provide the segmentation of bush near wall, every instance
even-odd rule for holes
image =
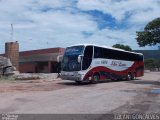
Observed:
[[[145,61],[144,59],[145,69],[153,71],[160,71],[160,59],[146,59]]]

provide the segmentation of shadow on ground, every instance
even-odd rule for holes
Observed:
[[[119,82],[123,82],[127,80],[102,80],[104,81],[100,81],[97,83],[93,83],[87,82],[77,83],[74,81],[69,81],[56,83],[59,84],[63,85],[76,86],[90,86],[88,85],[92,86],[98,84],[106,83]]]
[[[150,85],[160,85],[160,82],[159,81],[155,81],[141,80],[136,80],[132,81],[126,81],[129,83],[137,84]]]

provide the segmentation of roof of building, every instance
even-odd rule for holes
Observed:
[[[63,48],[46,48],[48,49],[43,49],[33,50],[27,51],[23,51],[19,53],[21,57],[22,56],[28,56],[40,54],[53,53],[63,53],[65,49]]]
[[[40,62],[45,61],[57,61],[57,57],[60,55],[63,55],[65,49],[63,48],[49,48],[47,49],[41,49],[37,50],[25,51],[19,53],[20,59],[18,60],[22,63],[27,62],[31,62],[40,61],[38,62],[42,61]]]

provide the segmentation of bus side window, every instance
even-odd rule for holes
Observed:
[[[102,52],[103,56],[102,54],[103,58],[108,59],[113,59],[114,55],[113,56],[113,51],[109,49],[105,48],[102,49]]]
[[[101,49],[103,48],[97,47],[95,45],[94,50],[94,58],[102,58],[102,50]]]
[[[82,69],[85,70],[89,67],[92,61],[93,51],[93,46],[87,46],[85,49],[83,58],[83,62]]]

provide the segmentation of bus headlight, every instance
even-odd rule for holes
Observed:
[[[80,81],[81,79],[81,74],[78,74],[77,76]]]
[[[81,74],[78,74],[77,77],[81,78]]]

